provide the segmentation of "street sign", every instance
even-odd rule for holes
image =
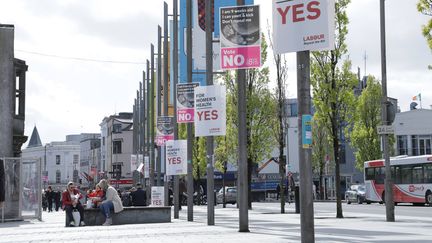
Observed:
[[[378,126],[377,129],[379,135],[386,134],[394,134],[394,127],[390,125],[380,125],[382,126]]]

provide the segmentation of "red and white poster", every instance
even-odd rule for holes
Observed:
[[[194,121],[194,88],[198,86],[200,84],[198,83],[187,83],[183,84],[177,84],[177,94],[176,98],[177,104],[177,123],[193,123]]]
[[[210,136],[222,136],[226,135],[226,91],[225,86],[217,85],[213,85],[209,86],[199,86],[195,88],[195,137]]]
[[[235,69],[260,68],[261,64],[261,39],[260,30],[259,7],[258,5],[252,5],[248,6],[237,6],[220,8],[220,32],[221,54],[221,66],[222,70]]]
[[[174,118],[171,116],[159,116],[161,117],[157,117],[157,122],[156,129],[157,127],[156,142],[157,146],[165,146],[166,141],[173,140],[174,138]]]
[[[330,50],[334,49],[334,38],[335,26],[334,22],[335,14],[335,5],[334,0],[293,0],[287,1],[273,0],[273,31],[274,49],[277,54],[310,50],[310,51],[325,50]]]
[[[168,176],[173,175],[183,175],[187,174],[187,140],[173,140],[171,141],[167,141],[166,146],[166,165],[167,171],[166,171]]]

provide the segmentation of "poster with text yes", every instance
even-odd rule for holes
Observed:
[[[172,140],[166,142],[166,161],[167,175],[183,175],[187,174],[187,140]]]
[[[195,135],[196,137],[209,136],[222,136],[226,135],[226,91],[225,86],[217,85],[211,85],[209,86],[201,86],[195,87]]]

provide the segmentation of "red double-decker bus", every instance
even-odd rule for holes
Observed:
[[[401,203],[426,204],[432,205],[432,155],[423,155],[421,156],[401,156],[390,159],[391,171],[394,184],[393,189],[394,203]],[[366,200],[374,202],[384,202],[385,198],[385,164],[384,160],[375,160],[373,161],[368,161],[364,163],[364,174],[366,190]]]

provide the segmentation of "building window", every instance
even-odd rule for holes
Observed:
[[[121,145],[122,145],[120,140],[117,140],[113,141],[113,154],[121,154],[122,152]]]
[[[122,132],[122,128],[121,124],[113,124],[113,133],[121,133]]]
[[[61,160],[61,156],[60,155],[56,155],[56,165],[60,165]]]
[[[75,155],[77,154],[73,155],[73,164],[78,164],[79,159],[79,155]]]
[[[412,145],[412,155],[414,156],[419,155],[418,146],[418,136],[414,135],[411,137]]]
[[[61,183],[61,172],[62,171],[58,170],[56,172],[56,184],[57,184]]]
[[[408,151],[407,136],[405,135],[401,136],[397,136],[397,141],[398,155],[407,155],[408,153]]]
[[[105,146],[105,137],[102,137],[102,145]]]
[[[297,103],[291,103],[293,104],[288,104],[287,107],[287,116],[290,117],[296,117],[298,114]]]
[[[340,164],[346,164],[346,157],[345,144],[340,144],[339,149],[339,160]]]

